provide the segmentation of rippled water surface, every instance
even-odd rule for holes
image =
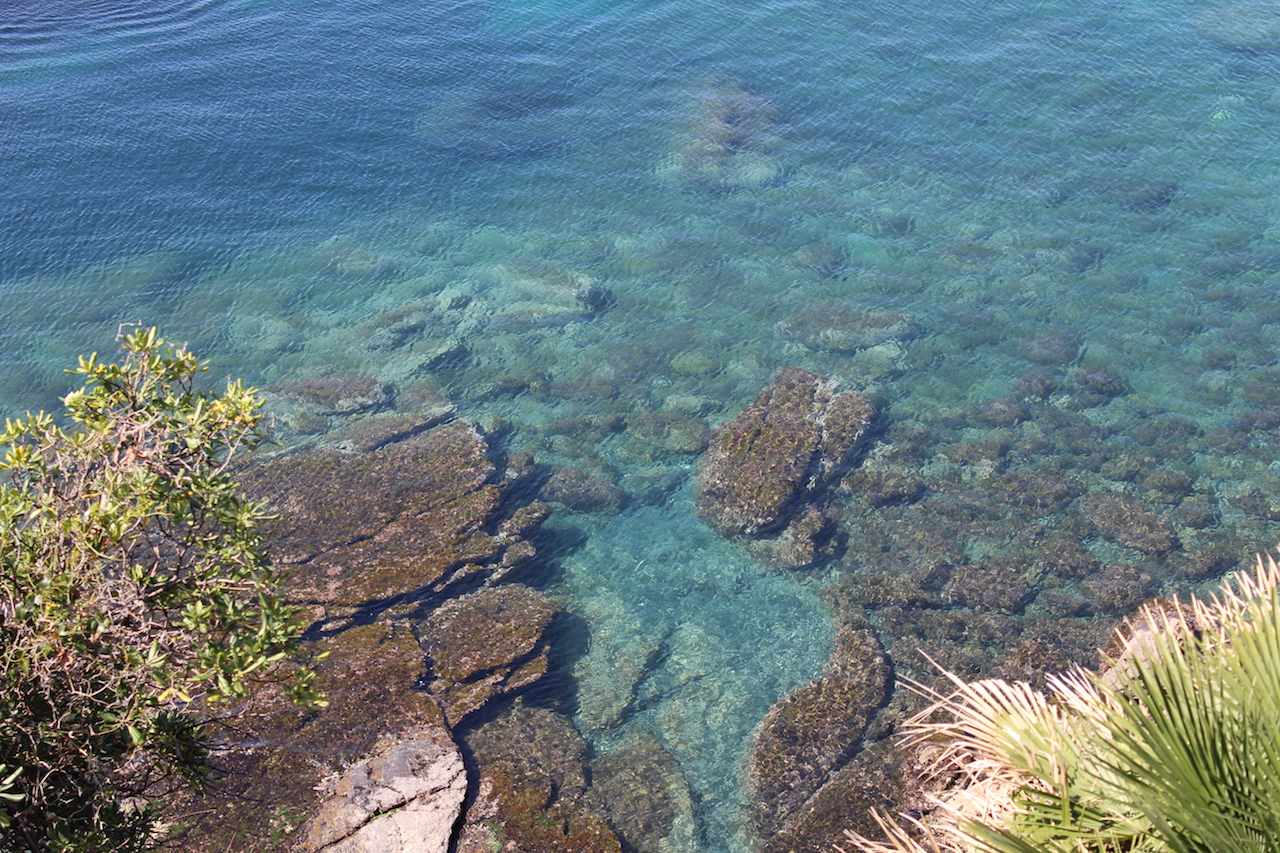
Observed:
[[[0,22],[0,411],[54,405],[77,353],[111,350],[118,323],[141,320],[193,345],[218,370],[264,386],[331,373],[377,376],[403,399],[429,385],[491,429],[503,417],[509,447],[590,479],[597,502],[568,500],[551,524],[566,533],[553,592],[591,626],[592,650],[578,664],[578,726],[602,753],[643,729],[677,759],[697,805],[681,844],[735,850],[740,826],[739,776],[749,736],[770,704],[819,672],[831,647],[830,618],[817,590],[831,580],[898,574],[885,555],[926,553],[944,539],[950,564],[977,565],[1035,535],[1083,540],[1091,559],[1126,570],[1047,581],[1043,569],[1013,568],[1033,601],[1000,611],[1010,638],[1052,619],[1103,620],[1122,611],[1130,597],[1208,579],[1280,534],[1280,475],[1269,439],[1280,414],[1280,37],[1275,15],[1205,2],[716,2],[193,0],[127,3],[8,3]],[[769,569],[695,519],[689,477],[701,446],[690,435],[735,415],[787,364],[807,368],[875,397],[888,424],[868,464],[920,479],[930,497],[904,507],[844,505],[847,546],[831,565],[799,574]],[[1177,547],[1144,549],[1108,534],[1084,495],[1101,490],[1141,501],[1177,533]],[[902,614],[863,594],[888,648],[908,633]],[[1020,474],[1028,494],[996,513],[976,497]],[[324,424],[283,423],[283,441],[322,442]],[[636,414],[660,411],[687,433],[645,433]],[[1031,473],[1071,483],[1055,498],[1026,485]],[[880,332],[833,329],[833,318],[870,317]],[[955,590],[936,607],[978,607]],[[620,684],[616,661],[631,659],[633,680]]]

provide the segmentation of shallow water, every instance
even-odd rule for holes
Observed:
[[[783,365],[802,366],[877,397],[893,424],[945,432],[945,441],[978,441],[989,426],[968,417],[976,401],[1004,396],[1032,370],[1105,369],[1125,383],[1125,394],[1080,416],[1127,448],[1141,424],[1173,414],[1194,421],[1201,434],[1267,424],[1257,413],[1278,405],[1280,219],[1280,53],[1234,50],[1215,39],[1215,6],[1199,2],[772,3],[402,2],[179,0],[119,5],[18,3],[0,16],[0,188],[0,410],[54,405],[77,353],[110,349],[118,323],[142,320],[192,344],[217,370],[263,385],[325,373],[371,374],[400,388],[434,383],[481,423],[507,418],[511,447],[615,483],[630,496],[620,515],[561,513],[586,538],[556,558],[562,577],[553,590],[589,623],[596,647],[630,654],[640,681],[618,686],[589,654],[578,664],[579,693],[617,698],[579,704],[578,725],[601,751],[640,726],[676,756],[700,807],[688,836],[699,849],[731,849],[746,739],[768,705],[818,672],[830,648],[830,628],[815,589],[831,575],[771,573],[694,518],[688,480],[696,453],[648,444],[603,423],[646,410],[676,412],[712,425],[739,412]],[[1244,551],[1277,541],[1277,521],[1265,498],[1280,488],[1271,445],[1255,431],[1245,450],[1225,440],[1178,450],[1156,442],[1148,467],[1177,467],[1194,495],[1220,506],[1217,524],[1181,534],[1188,543]],[[836,306],[906,314],[911,333],[837,351],[811,346],[778,325],[802,312]],[[434,305],[425,343],[378,345],[395,312]],[[942,460],[919,469],[959,483],[978,477]],[[1113,488],[1141,496],[1143,477],[1101,471]],[[997,552],[1015,530],[969,544],[971,557]],[[1106,541],[1089,544],[1100,558],[1135,561]],[[572,294],[589,284],[602,296],[588,306]],[[856,539],[842,569],[860,571]],[[1069,469],[1061,444],[1042,451]],[[1028,422],[1015,437],[1051,430]]]

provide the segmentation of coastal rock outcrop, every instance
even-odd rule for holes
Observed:
[[[862,394],[836,391],[836,383],[800,368],[786,367],[744,412],[716,428],[698,470],[697,509],[699,516],[724,537],[743,537],[760,555],[784,565],[803,566],[821,557],[821,546],[831,527],[820,509],[826,491],[844,475],[874,426],[877,414],[874,404]]]
[[[295,853],[447,853],[455,824],[461,813],[468,783],[462,756],[444,728],[430,728],[412,739],[398,742],[349,768],[331,787],[318,810],[301,832]]]
[[[251,498],[273,500],[279,515],[263,527],[277,564],[307,566],[307,572],[296,574],[308,597],[358,606],[365,601],[418,590],[439,590],[468,576],[494,583],[534,551],[520,533],[545,518],[545,506],[534,503],[507,513],[501,497],[510,484],[502,482],[485,441],[472,424],[454,420],[366,454],[319,450],[275,458],[245,470],[240,478]]]
[[[503,584],[451,599],[432,611],[418,626],[419,642],[429,658],[432,673],[424,689],[439,702],[449,724],[454,727],[468,714],[480,708],[497,696],[516,691],[540,679],[548,670],[548,650],[544,633],[560,608],[543,594],[519,584]]]
[[[531,472],[526,459],[502,457],[472,424],[456,420],[408,436],[396,430],[379,449],[365,452],[310,450],[250,464],[236,474],[250,499],[269,501],[279,516],[264,525],[264,544],[281,567],[292,567],[285,593],[311,620],[301,652],[315,659],[316,684],[329,705],[309,711],[293,707],[278,689],[256,693],[219,755],[220,786],[200,801],[191,829],[199,850],[268,851],[306,839],[306,850],[348,853],[379,850],[445,851],[454,842],[466,780],[448,728],[468,711],[521,690],[545,672],[547,656],[544,632],[558,608],[538,592],[510,581],[509,573],[535,552],[529,537],[545,516],[545,505],[522,502],[519,486]],[[428,625],[415,639],[410,624]],[[300,830],[298,817],[315,816]]]

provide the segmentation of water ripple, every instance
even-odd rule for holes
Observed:
[[[123,4],[115,0],[86,0],[48,3],[31,0],[7,9],[0,20],[0,68],[12,70],[28,63],[56,58],[68,48],[77,49],[87,43],[113,42],[123,39],[165,43],[198,26],[227,5],[226,0],[171,0],[160,2]]]

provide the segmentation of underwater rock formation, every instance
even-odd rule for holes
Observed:
[[[530,707],[520,702],[466,736],[480,774],[477,802],[468,810],[467,821],[457,847],[459,853],[506,849],[503,844],[514,843],[514,849],[552,853],[622,853],[621,844],[588,782],[584,767],[588,746],[566,717],[548,710]]]
[[[359,279],[378,279],[391,277],[399,272],[399,265],[394,258],[371,251],[350,238],[339,236],[335,236],[321,244],[315,252],[314,259],[317,265],[324,271],[335,273],[344,277]]]
[[[544,500],[560,504],[569,509],[581,512],[600,512],[613,515],[621,511],[627,500],[627,495],[620,487],[610,480],[582,469],[571,467],[557,467],[550,473],[542,487],[540,493]]]
[[[386,404],[390,398],[389,390],[385,384],[371,377],[355,375],[332,375],[280,383],[270,386],[266,390],[272,401],[287,401],[305,405],[320,414],[348,414],[373,409]]]
[[[699,98],[694,115],[679,150],[660,170],[661,175],[689,185],[724,191],[760,188],[777,182],[782,176],[782,165],[767,152],[777,145],[777,109],[772,103],[734,83],[725,83],[703,92]]]
[[[744,537],[762,546],[759,552],[793,567],[813,562],[793,547],[796,541],[816,543],[827,530],[819,505],[828,489],[843,477],[872,428],[878,412],[868,398],[854,392],[837,392],[834,382],[798,368],[785,368],[745,411],[716,427],[698,469],[697,512],[714,530],[727,537]]]
[[[1107,537],[1127,547],[1133,548],[1148,554],[1162,554],[1178,546],[1178,541],[1172,528],[1155,512],[1141,503],[1124,495],[1102,492],[1093,492],[1085,498],[1082,506],[1083,514]]]
[[[677,763],[655,738],[644,732],[636,732],[625,744],[590,761],[592,788],[604,806],[612,824],[622,838],[624,848],[643,853],[662,853],[668,850],[693,850],[696,843],[694,836],[694,807],[688,787]]]
[[[544,260],[534,258],[494,265],[485,272],[494,284],[485,296],[491,310],[485,321],[489,328],[500,331],[518,331],[559,326],[589,319],[607,310],[613,303],[613,296],[593,278],[577,270]]]
[[[811,797],[862,745],[862,738],[869,722],[887,700],[892,672],[882,646],[866,621],[845,618],[837,627],[836,646],[822,675],[775,704],[764,719],[752,742],[747,779],[755,827],[764,838],[775,834],[787,818]]]
[[[1243,0],[1210,6],[1194,16],[1195,29],[1205,38],[1226,48],[1250,53],[1280,51],[1280,9],[1273,3],[1266,0]]]
[[[767,839],[761,849],[761,853],[829,853],[847,842],[846,829],[872,835],[879,829],[872,816],[874,812],[893,814],[902,809],[904,802],[908,802],[917,785],[909,758],[902,755],[897,747],[886,739],[871,744],[848,763],[832,774],[821,788],[791,814],[780,830]]]
[[[916,335],[914,323],[908,315],[892,311],[865,311],[834,304],[823,304],[801,312],[780,322],[777,327],[783,335],[810,349],[840,353],[850,353],[890,341],[905,341]]]

